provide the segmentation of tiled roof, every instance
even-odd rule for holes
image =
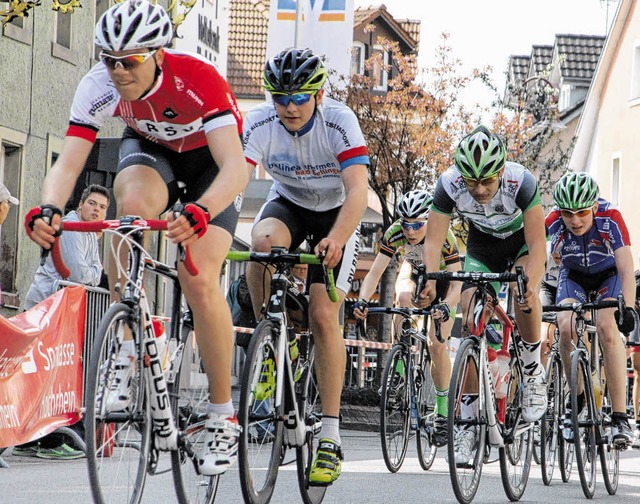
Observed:
[[[509,62],[509,69],[510,79],[512,83],[516,84],[523,81],[527,78],[530,65],[531,56],[527,55],[511,55]]]
[[[383,18],[386,22],[397,34],[399,38],[403,39],[410,48],[417,53],[419,44],[420,20],[402,20],[394,18],[388,11],[385,5],[381,4],[380,6],[359,7],[354,10],[354,30],[363,24],[369,24],[375,19],[379,17]]]
[[[533,75],[540,75],[546,72],[552,60],[553,50],[553,46],[547,45],[533,45],[530,62],[531,67],[529,73]]]
[[[591,80],[598,62],[600,54],[605,42],[605,36],[561,34],[557,34],[555,42],[557,54],[561,57],[561,68],[562,77],[566,79],[586,79]]]
[[[228,58],[227,69],[227,78],[235,95],[240,98],[262,98],[264,95],[261,84],[261,76],[266,57],[267,36],[269,16],[269,0],[231,0],[230,5]]]

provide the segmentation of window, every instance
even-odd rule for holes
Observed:
[[[12,207],[5,221],[0,229],[0,238],[2,242],[2,252],[0,264],[0,288],[2,292],[2,305],[17,308],[19,304],[16,285],[17,257],[19,221],[19,213],[16,207]],[[0,180],[16,198],[20,198],[20,185],[23,150],[22,146],[0,139]]]
[[[71,23],[72,15],[63,13],[61,11],[57,11],[56,14],[55,36],[55,43],[59,45],[68,49],[71,49]]]
[[[373,90],[378,91],[387,91],[387,82],[388,76],[387,69],[389,56],[382,46],[377,45],[373,47],[373,56],[380,54],[379,61],[373,64],[372,73]]]
[[[16,16],[8,23],[3,26],[3,35],[26,44],[31,44],[32,38],[33,16],[23,17]],[[9,9],[11,5],[9,1],[0,1],[0,11]]]
[[[96,6],[95,11],[95,18],[94,27],[104,12],[109,9],[110,0],[96,0],[95,2]],[[97,62],[99,59],[99,54],[102,50],[96,46],[94,46],[94,58]]]
[[[571,103],[570,101],[571,97],[571,85],[563,84],[560,90],[558,105],[558,111],[562,111],[570,107]]]
[[[620,156],[619,154],[614,156],[612,161],[611,182],[611,203],[615,206],[620,206]]]
[[[350,75],[362,75],[364,72],[364,67],[365,47],[363,43],[355,41],[352,48],[351,57],[351,64]]]
[[[632,67],[631,94],[630,100],[640,100],[640,40],[635,40],[634,45]]]

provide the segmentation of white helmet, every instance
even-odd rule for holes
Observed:
[[[172,23],[166,11],[159,5],[152,4],[147,0],[127,0],[108,9],[101,17],[96,25],[95,38],[95,44],[105,50],[112,51],[123,51],[144,48],[158,48],[170,45],[173,35]]]

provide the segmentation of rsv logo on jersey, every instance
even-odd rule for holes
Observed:
[[[144,133],[148,134],[161,140],[168,141],[183,138],[193,134],[198,131],[202,130],[203,126],[201,118],[197,118],[197,119],[187,124],[177,124],[169,122],[154,122],[150,120],[136,120],[135,123],[138,130]]]

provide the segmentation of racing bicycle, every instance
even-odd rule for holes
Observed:
[[[209,397],[207,380],[198,375],[200,361],[195,339],[191,314],[183,299],[178,279],[177,267],[155,260],[143,246],[144,232],[166,230],[167,220],[145,220],[129,215],[116,220],[62,223],[62,231],[104,232],[114,234],[111,251],[117,259],[127,257],[126,261],[117,261],[118,275],[124,282],[118,288],[121,300],[111,305],[101,320],[91,353],[86,390],[85,430],[89,479],[94,502],[98,504],[122,502],[136,504],[141,501],[147,475],[172,471],[177,500],[182,504],[209,504],[214,501],[220,477],[200,475],[198,457],[204,441]],[[143,284],[149,272],[172,282],[172,299],[167,346],[170,350],[169,363],[163,369],[150,306]],[[114,384],[118,360],[126,329],[134,341],[133,372],[130,383],[131,399],[128,407],[121,411],[111,410],[106,399]],[[69,274],[58,246],[53,245],[52,254],[53,263],[64,278]],[[190,274],[198,274],[187,248],[183,249],[179,255]],[[162,451],[170,452],[170,465],[168,469],[159,463]]]
[[[615,300],[594,301],[596,292],[589,292],[586,303],[565,303],[543,307],[544,311],[572,311],[575,315],[575,329],[577,337],[575,348],[571,354],[571,420],[573,432],[574,454],[583,492],[587,498],[593,498],[595,491],[597,458],[599,458],[604,482],[608,493],[613,496],[617,491],[619,476],[619,452],[626,447],[620,447],[612,442],[612,405],[609,387],[604,372],[604,362],[596,324],[598,309],[617,308],[620,313],[624,313],[624,301],[622,296]]]
[[[308,320],[308,302],[287,275],[287,268],[294,264],[320,265],[323,261],[312,254],[290,253],[283,247],[273,247],[271,252],[231,251],[226,258],[236,261],[253,261],[272,267],[270,293],[263,320],[258,323],[248,347],[242,374],[238,421],[242,428],[238,456],[241,488],[245,502],[252,504],[266,504],[272,499],[279,467],[282,463],[286,448],[295,449],[299,488],[304,504],[319,504],[324,498],[327,486],[313,486],[308,481],[316,446],[316,438],[322,427],[322,407],[313,366],[315,354],[313,334],[304,332],[297,337],[287,314],[288,304],[295,303],[303,313],[303,321]],[[333,302],[339,300],[333,279],[333,272],[323,267],[328,294]],[[271,270],[265,267],[265,274]]]
[[[393,473],[397,472],[403,464],[412,432],[416,434],[417,449],[419,463],[424,470],[429,470],[435,458],[437,448],[433,440],[433,435],[435,412],[435,391],[430,371],[431,361],[427,340],[428,322],[432,309],[390,307],[368,307],[368,314],[390,314],[402,317],[402,328],[399,340],[389,351],[383,373],[380,404],[380,433],[383,456],[387,469]],[[364,332],[364,323],[358,323],[360,330]],[[417,316],[422,318],[421,327],[416,320]],[[438,323],[436,330],[441,341]]]
[[[461,272],[426,272],[427,280],[465,281],[476,287],[469,311],[474,314],[473,327],[468,328],[469,334],[460,344],[453,366],[449,391],[448,414],[448,451],[447,455],[454,494],[460,503],[469,504],[474,498],[478,488],[484,462],[489,458],[491,447],[498,447],[502,483],[507,497],[513,501],[519,500],[525,491],[530,471],[533,445],[533,424],[522,420],[523,368],[521,362],[520,336],[512,314],[513,304],[510,288],[508,293],[506,312],[490,287],[491,282],[517,282],[518,302],[523,300],[527,279],[522,267],[516,266],[515,273]],[[500,352],[509,354],[509,373],[499,378],[507,383],[504,397],[497,398],[496,387],[490,366],[487,339],[488,321],[500,327],[502,339]],[[471,437],[473,449],[468,460],[456,460],[456,443],[465,436]],[[463,407],[475,393],[471,390],[477,388],[476,406]]]

